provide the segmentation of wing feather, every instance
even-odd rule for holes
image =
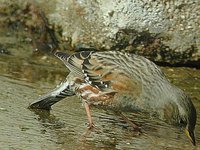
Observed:
[[[88,83],[100,89],[100,90],[104,90],[107,89],[112,81],[113,76],[113,72],[115,76],[116,72],[116,71],[119,66],[121,62],[119,62],[119,57],[124,57],[122,56],[117,56],[120,54],[115,52],[114,53],[110,52],[105,53],[98,52],[94,52],[84,51],[82,52],[76,53],[71,55],[61,52],[56,52],[56,56],[63,61],[66,66],[68,67],[71,72],[82,79],[84,79],[86,83]]]

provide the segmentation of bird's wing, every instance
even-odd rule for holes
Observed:
[[[121,53],[115,52],[94,52],[85,51],[77,53],[76,53],[72,55],[68,55],[62,52],[57,52],[55,55],[62,60],[72,73],[84,80],[85,82],[103,91],[104,90],[110,88],[111,83],[120,83],[116,85],[118,86],[127,86],[122,84],[128,80],[124,81],[123,82],[123,78],[129,79],[127,72],[124,72],[123,67],[119,67],[124,64],[126,60],[126,56]]]
[[[129,60],[127,59],[131,59],[129,55],[124,53],[118,52],[108,51],[106,52],[99,52],[93,53],[90,57],[90,59],[86,59],[82,65],[82,69],[84,73],[85,79],[85,80],[98,88],[102,90],[106,90],[107,91],[109,89],[116,92],[132,92],[132,90],[138,91],[135,89],[138,89],[139,81],[132,77],[130,71],[129,67],[131,67],[129,63],[128,65]]]
[[[115,63],[111,63],[105,59],[106,58],[100,56],[99,53],[93,53],[89,58],[84,60],[82,64],[82,71],[84,75],[85,79],[86,82],[94,86],[99,89],[104,90],[108,88],[113,80],[113,78],[115,74],[118,67]]]
[[[93,53],[92,51],[88,52],[90,51],[84,51],[70,55],[66,53],[58,51],[57,53],[56,51],[54,55],[59,58],[59,59],[63,61],[63,62],[72,73],[76,76],[81,78],[82,80],[84,77],[84,75],[82,69],[82,65],[86,59],[89,59],[91,54]]]
[[[64,63],[69,69],[73,74],[81,79],[84,79],[86,83],[88,83],[102,90],[108,87],[111,78],[109,78],[112,72],[116,67],[114,64],[115,63],[111,64],[109,63],[111,62],[104,60],[104,57],[97,56],[98,53],[90,51],[81,51],[83,52],[76,53],[72,55],[69,55],[65,53],[61,52],[56,52],[55,55],[64,62]]]

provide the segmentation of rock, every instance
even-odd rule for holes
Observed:
[[[154,60],[161,62],[166,62],[171,64],[193,62],[200,63],[200,30],[199,26],[200,14],[198,13],[200,10],[200,2],[197,0],[192,2],[188,0],[184,1],[178,0],[176,2],[168,1],[161,2],[128,0],[120,0],[116,1],[104,0],[91,1],[85,0],[67,0],[69,1],[62,0],[56,3],[56,8],[53,13],[48,14],[51,22],[62,26],[66,37],[71,37],[72,41],[72,46],[74,46],[81,43],[99,49],[109,49],[128,50],[128,51],[140,54],[145,55]]]
[[[181,1],[183,0],[170,1],[166,0],[162,1],[148,1],[144,0],[140,1],[136,0],[98,0],[94,1],[86,0],[64,0],[56,1],[52,0],[47,2],[36,1],[40,7],[46,11],[50,23],[62,28],[62,39],[68,40],[68,43],[73,47],[78,47],[79,45],[83,45],[87,47],[93,47],[100,50],[123,50],[132,52],[139,54],[144,55],[154,61],[172,64],[193,64],[199,66],[200,62],[200,13],[200,0],[195,0],[191,1],[189,0]]]

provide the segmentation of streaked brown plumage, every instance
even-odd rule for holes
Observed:
[[[59,101],[67,96],[76,95],[82,99],[86,109],[90,125],[93,125],[89,109],[89,105],[102,105],[111,107],[114,109],[130,109],[128,110],[147,112],[171,124],[183,124],[187,135],[193,144],[195,145],[194,129],[196,122],[196,110],[189,97],[181,90],[172,84],[167,80],[162,72],[154,63],[143,57],[132,54],[114,51],[102,52],[92,52],[85,51],[71,55],[60,52],[56,52],[55,55],[65,63],[70,72],[65,81],[58,87],[49,93],[43,96],[36,102],[30,105],[30,108],[50,109],[52,105]]]

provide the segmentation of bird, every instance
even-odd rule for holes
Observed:
[[[145,57],[130,53],[119,51],[83,51],[70,54],[55,50],[54,55],[62,61],[69,70],[70,72],[64,81],[54,89],[48,93],[40,97],[35,101],[29,105],[29,109],[40,109],[51,110],[51,106],[69,96],[77,95],[81,99],[86,111],[90,129],[94,126],[90,110],[91,106],[101,106],[108,108],[119,110],[127,110],[132,111],[145,112],[152,116],[154,116],[163,121],[173,125],[181,126],[184,130],[187,136],[193,145],[196,145],[194,132],[196,123],[196,110],[189,96],[182,90],[169,81],[161,70],[156,64]]]

